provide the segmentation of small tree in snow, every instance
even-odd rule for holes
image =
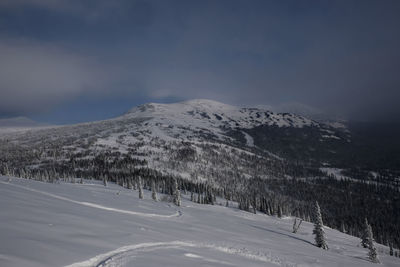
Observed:
[[[379,261],[377,251],[374,245],[373,238],[372,228],[369,224],[367,228],[367,232],[368,250],[369,248],[368,254],[368,258],[374,263],[379,263]]]
[[[156,190],[155,181],[153,180],[151,185],[152,195],[152,199],[156,201],[157,201],[157,194]]]
[[[325,234],[323,225],[322,216],[320,210],[320,206],[319,208],[318,202],[315,202],[314,219],[314,227],[313,234],[315,234],[315,238],[316,246],[321,248],[324,249],[328,249],[328,246],[325,239]]]
[[[346,233],[346,228],[344,222],[342,221],[341,223],[340,230],[342,233]]]
[[[140,176],[138,179],[138,183],[137,187],[138,185],[139,195],[139,199],[143,199],[143,194],[142,181]]]
[[[181,199],[180,192],[178,186],[177,180],[175,178],[174,181],[174,204],[178,206],[181,206]]]
[[[367,218],[365,218],[363,229],[361,235],[361,244],[364,248],[368,248],[368,232],[369,224]]]

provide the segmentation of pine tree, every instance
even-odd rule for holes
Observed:
[[[140,176],[138,179],[138,183],[137,187],[138,185],[139,195],[139,199],[143,199],[143,194],[142,181]]]
[[[106,186],[107,186],[107,178],[105,175],[103,178],[103,185]]]
[[[153,180],[151,185],[152,193],[152,199],[156,201],[157,201],[157,194],[156,190],[155,181]]]
[[[369,224],[367,218],[365,218],[364,224],[361,236],[361,243],[362,247],[367,248],[368,248],[368,232]]]
[[[342,220],[341,224],[340,229],[341,232],[346,233],[346,228],[344,223]]]
[[[178,206],[181,206],[181,199],[180,192],[178,186],[177,180],[175,178],[174,181],[174,204]]]
[[[321,248],[324,249],[328,249],[328,246],[325,239],[325,234],[323,225],[322,216],[320,210],[320,208],[317,201],[315,202],[314,227],[313,234],[315,234],[315,238],[316,246]]]
[[[282,209],[280,205],[278,205],[277,214],[278,218],[281,218],[283,214],[282,213]]]
[[[379,263],[379,261],[377,251],[374,245],[373,238],[372,228],[369,224],[368,227],[368,250],[369,248],[368,257],[373,263]]]

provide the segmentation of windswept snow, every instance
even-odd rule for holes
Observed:
[[[246,145],[250,147],[254,147],[254,139],[247,133],[243,131],[242,132],[246,140]]]
[[[198,205],[187,200],[189,196],[183,194],[182,207],[178,208],[183,216],[166,218],[155,217],[142,214],[169,215],[176,213],[176,207],[170,203],[151,201],[150,192],[145,191],[145,199],[139,201],[137,191],[125,189],[111,183],[106,187],[90,180],[84,184],[51,184],[15,178],[0,177],[0,267],[38,266],[42,267],[69,266],[213,266],[376,266],[367,260],[367,251],[359,246],[359,239],[344,234],[326,227],[327,241],[330,247],[328,252],[313,246],[312,225],[304,221],[297,235],[292,233],[292,220],[288,218],[279,219],[261,214],[254,214],[218,205]],[[386,255],[389,248],[379,245],[378,250],[383,266],[398,266],[400,261],[396,258]]]

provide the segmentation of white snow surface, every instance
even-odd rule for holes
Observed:
[[[111,183],[106,188],[98,182],[86,180],[84,184],[70,184],[64,183],[52,184],[17,178],[0,177],[0,267],[42,266],[69,266],[74,267],[97,266],[269,266],[377,266],[367,261],[367,251],[361,247],[357,238],[326,228],[327,241],[330,247],[328,251],[321,250],[313,245],[312,224],[303,221],[298,234],[291,233],[292,218],[286,217],[281,219],[260,214],[251,214],[232,207],[201,205],[188,201],[189,196],[183,195],[182,207],[177,207],[167,202],[156,202],[151,199],[150,192],[145,191],[145,199],[139,200],[137,191],[125,189]],[[399,259],[387,255],[388,248],[378,244],[382,266],[399,266]]]

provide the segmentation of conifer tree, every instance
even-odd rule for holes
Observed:
[[[153,180],[151,185],[152,195],[152,199],[156,201],[157,201],[157,194],[156,190],[155,181]]]
[[[328,246],[325,239],[325,234],[323,225],[322,216],[320,210],[320,208],[317,201],[315,202],[314,219],[314,227],[313,234],[315,234],[315,238],[316,246],[321,248],[324,249],[328,249]]]
[[[281,218],[283,214],[282,213],[282,209],[280,205],[278,205],[277,214],[278,218]]]
[[[368,258],[374,263],[379,263],[379,261],[377,251],[374,245],[373,235],[372,230],[372,228],[369,224],[368,227],[368,232],[367,230],[368,236],[368,250],[369,248],[368,254]]]
[[[342,220],[341,224],[340,229],[341,232],[346,233],[346,230],[344,222]]]
[[[131,188],[133,188],[131,179],[128,179],[127,182],[127,188],[131,190],[133,189]]]
[[[175,178],[174,181],[174,204],[178,206],[181,206],[181,199],[180,192],[178,186],[177,180]]]
[[[143,199],[143,194],[142,181],[140,176],[138,179],[138,183],[137,187],[138,185],[139,195],[139,199]]]
[[[365,219],[362,232],[361,235],[361,243],[362,247],[367,248],[368,248],[368,232],[369,224],[367,218],[365,218]]]

